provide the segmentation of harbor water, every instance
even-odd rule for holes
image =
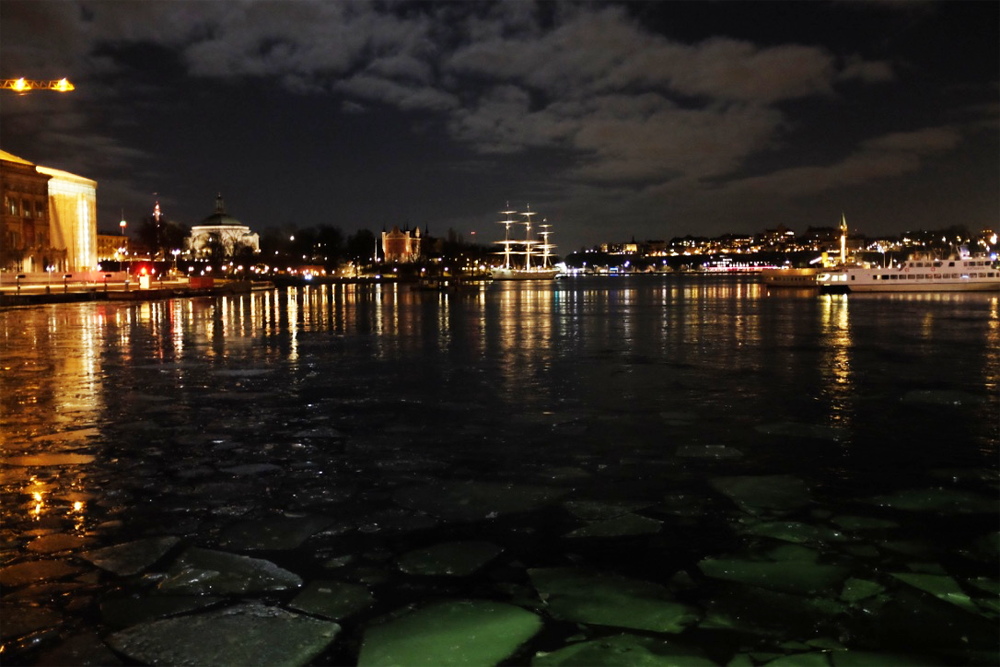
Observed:
[[[1,654],[4,664],[351,664],[997,665],[1000,604],[1000,294],[819,295],[811,290],[767,290],[752,277],[676,275],[495,283],[460,292],[428,292],[393,283],[317,285],[220,297],[19,307],[0,311]]]

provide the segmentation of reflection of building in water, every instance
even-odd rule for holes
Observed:
[[[3,195],[2,228],[0,232],[0,268],[28,272],[40,272],[51,266],[57,271],[90,271],[97,264],[96,229],[96,181],[63,171],[37,165],[0,150],[0,167]]]
[[[390,232],[382,231],[382,247],[385,263],[407,263],[416,261],[420,257],[421,236],[419,228],[415,229],[412,233],[408,230],[402,231],[395,225]]]
[[[217,197],[215,212],[191,228],[191,234],[188,240],[188,251],[195,257],[212,255],[214,250],[218,250],[227,256],[231,256],[242,248],[248,248],[256,252],[260,251],[259,235],[251,231],[249,227],[238,220],[226,214],[221,192]]]

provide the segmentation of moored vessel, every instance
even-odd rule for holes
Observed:
[[[532,238],[531,232],[532,222],[531,217],[537,214],[528,208],[522,215],[524,219],[518,222],[511,217],[517,213],[509,209],[501,212],[506,218],[498,223],[505,225],[505,239],[496,243],[502,245],[503,266],[491,268],[491,275],[494,280],[552,280],[560,271],[551,265],[551,251],[555,246],[549,242],[551,225],[543,221],[538,232],[540,239]],[[525,225],[525,235],[524,239],[511,239],[511,227],[515,225]],[[524,255],[524,263],[520,266],[515,265],[515,261],[512,257],[516,257]],[[533,255],[539,258],[537,265],[532,263]]]
[[[997,260],[985,255],[971,255],[964,251],[945,259],[930,257],[913,257],[897,266],[882,267],[872,266],[844,266],[821,273],[816,277],[822,293],[870,292],[965,292],[1000,291],[1000,267]]]

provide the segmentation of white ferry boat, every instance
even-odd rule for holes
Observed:
[[[556,247],[549,242],[550,224],[541,224],[539,235],[541,240],[533,239],[531,235],[532,222],[531,217],[537,213],[530,211],[530,205],[527,212],[521,214],[524,218],[523,222],[512,219],[516,212],[511,210],[500,212],[506,217],[499,224],[505,224],[505,240],[496,242],[504,247],[501,253],[504,258],[503,266],[492,268],[491,273],[493,280],[553,280],[560,271],[550,263],[551,250]],[[512,239],[510,233],[511,225],[525,225],[525,238],[521,240]],[[524,255],[524,266],[514,266],[511,256]],[[532,255],[540,258],[537,264],[532,263]]]
[[[822,293],[868,292],[941,292],[994,291],[1000,293],[1000,266],[996,260],[984,255],[970,255],[965,253],[947,259],[933,258],[911,258],[901,265],[888,267],[842,266],[819,274],[816,279]]]

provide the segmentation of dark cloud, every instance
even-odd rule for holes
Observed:
[[[136,131],[126,131],[128,125],[159,117],[164,131],[175,131],[189,114],[207,123],[206,105],[231,107],[231,124],[256,125],[267,100],[289,95],[288,104],[271,108],[277,131],[296,137],[300,122],[279,115],[313,102],[329,143],[341,125],[397,134],[433,136],[438,143],[420,159],[397,139],[394,151],[371,164],[406,164],[435,159],[440,170],[473,179],[465,165],[508,170],[495,183],[544,195],[552,207],[584,229],[588,218],[613,216],[639,228],[682,218],[686,224],[744,224],[735,212],[757,206],[755,220],[783,212],[763,197],[802,198],[846,188],[877,187],[887,179],[919,175],[940,160],[966,149],[971,126],[995,125],[996,78],[970,80],[955,63],[953,80],[942,80],[940,65],[922,91],[920,50],[892,51],[892,35],[906,35],[950,9],[933,3],[935,12],[889,11],[878,5],[816,5],[806,38],[791,30],[778,40],[771,24],[766,38],[754,39],[752,25],[686,39],[679,28],[727,10],[716,3],[609,4],[312,2],[308,1],[175,2],[4,0],[0,28],[3,71],[77,79],[76,101],[3,105],[4,143],[30,136],[38,154],[24,157],[76,165],[125,193],[130,178],[117,170],[132,164],[135,193],[160,189],[137,178],[180,178],[152,165],[164,157]],[[879,39],[876,43],[833,31],[825,37],[817,23],[844,13]],[[450,219],[449,192],[427,210]],[[943,85],[964,86],[955,102],[933,93]],[[375,139],[353,136],[351,142],[388,150]],[[173,64],[154,74],[152,53]],[[208,159],[199,155],[174,155],[173,162]],[[301,168],[324,172],[333,167],[305,162]],[[251,88],[256,94],[237,98],[236,93]],[[958,32],[936,38],[959,40]],[[289,163],[307,161],[292,153]]]

